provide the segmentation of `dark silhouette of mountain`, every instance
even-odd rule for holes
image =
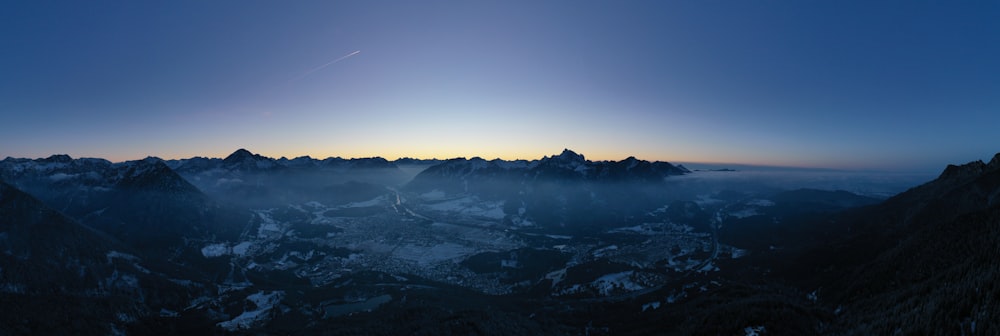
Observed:
[[[772,195],[756,216],[726,220],[718,239],[750,250],[749,255],[736,262],[723,263],[720,267],[730,269],[718,278],[721,288],[694,295],[661,315],[633,318],[626,315],[616,315],[622,322],[615,325],[619,332],[643,334],[659,331],[658,326],[673,325],[666,334],[741,334],[751,326],[767,327],[765,334],[892,335],[986,335],[1000,327],[1000,288],[997,284],[1000,236],[1000,159],[1000,153],[989,163],[977,162],[946,168],[938,178],[881,202],[843,192],[792,190]],[[730,203],[729,208],[742,209],[745,203]]]
[[[234,237],[245,223],[241,212],[221,207],[158,159],[146,159],[125,164],[118,171],[120,178],[112,191],[108,193],[104,207],[99,213],[84,217],[84,222],[133,246],[161,257],[167,257],[175,253],[175,249],[182,247],[184,238]]]
[[[153,191],[165,193],[188,194],[195,194],[200,193],[198,189],[192,185],[171,169],[161,160],[157,158],[149,158],[124,166],[120,169],[117,187],[126,190],[138,190]]]
[[[537,180],[547,180],[568,181],[585,179],[593,173],[595,163],[586,160],[584,156],[576,153],[568,149],[564,149],[564,151],[558,155],[550,157],[545,157],[539,160],[538,163],[529,169],[528,175]]]
[[[248,160],[255,161],[259,158],[260,159],[264,159],[259,155],[255,154],[241,147],[222,160],[229,164],[239,163]]]
[[[416,176],[404,189],[420,193],[436,190],[454,194],[468,194],[487,199],[505,201],[505,221],[512,223],[534,223],[551,230],[564,230],[568,232],[595,230],[605,230],[629,218],[638,216],[668,201],[664,184],[667,178],[688,172],[665,162],[649,162],[631,157],[621,161],[590,161],[567,148],[561,154],[532,161],[511,161],[456,158],[428,168]]]
[[[1000,274],[997,262],[1000,258],[1000,174],[1000,153],[987,164],[977,161],[960,166],[948,166],[937,179],[893,197],[872,211],[878,212],[853,229],[888,240],[875,248],[880,250],[878,257],[849,273],[842,293],[836,298],[847,307],[845,314],[849,332],[881,334],[891,333],[976,334],[1000,328],[1000,286],[994,285]]]
[[[876,204],[880,201],[874,198],[858,195],[843,190],[831,191],[811,189],[799,189],[795,190],[780,192],[770,197],[771,200],[778,203],[782,206],[792,208],[798,212],[813,212],[820,211],[831,212],[840,211],[846,209]]]
[[[664,162],[651,162],[643,160],[639,160],[634,157],[630,157],[624,160],[607,164],[600,167],[596,173],[601,178],[609,179],[615,181],[639,180],[653,183],[661,181],[665,177],[673,175],[681,175],[690,172],[683,168]]]
[[[938,178],[881,202],[844,191],[753,188],[673,192],[686,179],[669,180],[688,171],[682,167],[630,157],[620,161],[591,161],[570,150],[534,161],[485,160],[477,157],[441,161],[416,174],[427,161],[304,157],[272,159],[241,149],[226,158],[196,158],[165,161],[154,157],[119,163],[57,155],[35,160],[8,158],[0,162],[0,192],[0,312],[0,330],[0,334],[106,334],[125,329],[134,334],[244,326],[250,332],[298,333],[345,330],[360,334],[394,334],[418,331],[473,332],[487,326],[497,333],[744,334],[767,327],[763,334],[988,334],[1000,327],[1000,286],[995,285],[1000,267],[1000,157],[947,167]],[[473,254],[434,266],[437,273],[413,275],[425,266],[406,257],[459,253],[467,246]],[[389,301],[368,314],[326,316],[386,296]],[[485,295],[450,281],[455,279],[508,289],[508,294]],[[408,165],[416,177],[397,192],[399,165]],[[476,246],[497,242],[509,246],[479,251]],[[423,327],[415,320],[446,325]]]
[[[392,162],[398,166],[407,165],[434,165],[443,162],[443,160],[435,159],[420,159],[405,157],[392,161]]]
[[[460,158],[450,159],[440,164],[429,167],[420,173],[405,187],[410,190],[421,191],[429,191],[437,189],[452,193],[475,192],[484,194],[488,197],[497,197],[510,193],[513,188],[518,188],[532,164],[524,161],[515,161],[511,162],[500,160],[487,161],[481,158],[476,157],[471,159]]]
[[[35,293],[41,291],[67,291],[83,295],[84,290],[98,288],[103,276],[110,275],[112,270],[106,263],[106,254],[112,250],[124,248],[96,231],[78,224],[49,208],[33,197],[5,183],[0,182],[0,228],[0,244],[4,262],[4,287],[26,287],[15,292]],[[64,279],[73,279],[71,288],[61,288]],[[77,266],[90,272],[79,272]]]
[[[225,237],[235,235],[245,222],[246,212],[222,207],[212,200],[166,165],[165,161],[154,157],[114,164],[102,159],[72,159],[67,156],[55,156],[45,159],[32,160],[8,159],[0,162],[3,178],[81,223],[110,235],[132,248],[149,252],[154,259],[167,258],[183,250],[183,238]]]
[[[73,160],[69,155],[63,154],[55,154],[57,155],[52,155],[46,158],[41,159],[37,160],[40,162],[47,163],[69,163],[73,161]]]
[[[181,310],[190,298],[186,290],[150,272],[129,248],[106,235],[79,224],[48,207],[33,197],[5,183],[0,181],[0,281],[0,329],[0,334],[110,334],[113,329],[124,330],[163,309]]]
[[[686,174],[688,171],[666,162],[651,162],[631,157],[621,161],[588,161],[581,155],[566,148],[561,154],[532,161],[509,161],[497,160],[487,161],[477,157],[470,159],[459,158],[447,160],[439,164],[428,168],[416,176],[406,187],[411,190],[424,191],[443,187],[450,192],[483,192],[495,195],[505,193],[494,189],[498,187],[515,188],[526,183],[567,182],[620,182],[659,183],[669,176]]]
[[[304,169],[331,169],[344,171],[348,170],[375,169],[396,169],[396,164],[380,157],[343,159],[338,157],[332,157],[320,160],[305,156],[295,158],[290,160],[286,158],[275,159],[256,154],[242,148],[237,150],[222,160],[196,157],[196,158],[177,160],[174,164],[179,171],[196,173],[207,170],[221,168],[231,171],[256,172],[262,171],[281,170],[291,168],[299,168],[298,174]]]
[[[329,187],[349,182],[370,183],[393,186],[406,182],[408,175],[399,169],[394,163],[379,157],[347,159],[333,157],[320,160],[305,156],[295,158],[290,160],[286,158],[275,159],[255,154],[245,149],[239,149],[224,159],[195,158],[169,161],[169,163],[181,176],[202,191],[217,199],[230,203],[261,208],[311,201],[334,201],[345,198],[344,195],[328,195]]]
[[[183,175],[190,172],[193,173],[213,169],[217,167],[221,167],[223,163],[222,159],[216,158],[194,157],[189,159],[177,160],[173,160],[165,161],[166,164],[172,169]]]
[[[996,260],[1000,258],[1000,187],[1000,153],[988,164],[978,161],[959,166],[949,165],[937,179],[911,189],[874,206],[858,208],[834,216],[796,224],[813,226],[814,235],[788,236],[784,239],[799,241],[801,248],[783,251],[775,258],[788,258],[775,272],[808,288],[820,288],[820,301],[836,313],[830,321],[836,334],[930,334],[975,335],[1000,328],[1000,286],[994,285],[999,274]]]
[[[570,181],[575,180],[583,180],[601,182],[632,182],[655,183],[662,182],[664,178],[674,175],[681,175],[689,172],[685,170],[666,162],[651,162],[630,157],[621,161],[603,161],[595,162],[586,160],[584,156],[566,148],[562,153],[556,156],[546,157],[540,160],[537,165],[530,169],[528,174],[536,179],[550,179]]]
[[[253,171],[273,169],[283,167],[278,165],[275,159],[264,157],[260,155],[252,153],[245,149],[240,148],[222,160],[223,166],[230,170],[240,170]]]
[[[0,162],[0,178],[41,200],[47,204],[74,218],[78,218],[97,209],[109,190],[114,186],[118,178],[113,164],[107,160],[90,158],[72,159],[64,154],[43,159],[20,159],[8,158]]]

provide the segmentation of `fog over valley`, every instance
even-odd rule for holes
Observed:
[[[690,170],[682,165],[629,158],[619,161],[591,161],[571,150],[530,161],[469,159],[425,160],[269,158],[241,149],[224,158],[156,159],[120,162],[55,155],[39,159],[8,158],[0,162],[3,264],[0,269],[5,307],[16,305],[32,313],[5,317],[6,332],[133,333],[230,332],[368,334],[467,332],[475,334],[578,334],[590,332],[691,334],[765,331],[775,334],[818,333],[851,334],[898,328],[895,322],[910,315],[871,309],[880,305],[892,305],[901,288],[872,291],[886,281],[924,286],[938,281],[919,271],[927,261],[919,254],[900,254],[912,244],[939,245],[940,263],[954,257],[955,268],[982,257],[977,250],[955,250],[936,238],[939,223],[959,221],[964,230],[988,243],[992,232],[1000,157],[947,168],[937,179],[905,174],[793,169],[733,170]],[[994,313],[985,301],[973,301],[964,329],[989,324]],[[941,302],[930,311],[950,311],[967,300],[938,294],[942,287],[920,295]],[[980,270],[959,268],[954,281],[982,281]],[[45,298],[54,296],[71,303],[56,311]],[[953,322],[930,318],[913,331]],[[913,276],[891,270],[914,262]]]
[[[523,1],[215,1],[9,1],[0,5],[0,332],[4,335],[679,335],[997,335],[1000,324],[1000,136],[1000,1],[935,2],[811,1]]]

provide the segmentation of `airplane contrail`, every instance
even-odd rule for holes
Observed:
[[[331,65],[348,58],[355,55],[359,54],[361,52],[359,49],[348,54],[333,60],[329,62],[317,67],[310,70],[297,77],[288,81],[291,82],[296,81],[301,79],[311,74],[319,71]]]

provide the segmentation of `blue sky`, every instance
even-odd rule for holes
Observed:
[[[248,1],[94,2],[30,2],[3,3],[0,21],[0,157],[42,157],[56,153],[124,160],[146,157],[224,156],[241,146],[268,156],[425,157],[473,156],[534,159],[570,148],[596,159],[618,160],[631,155],[650,160],[717,162],[878,170],[937,171],[947,164],[990,158],[1000,146],[1000,2],[850,1],[329,1],[288,3]]]

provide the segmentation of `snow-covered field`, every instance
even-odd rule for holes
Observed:
[[[202,255],[207,258],[212,258],[230,255],[241,256],[246,256],[255,243],[245,241],[231,246],[226,243],[215,243],[204,246],[201,250]]]
[[[645,289],[645,287],[633,281],[632,277],[634,274],[633,270],[624,272],[609,274],[603,276],[594,281],[592,285],[598,292],[601,296],[608,296],[614,293],[623,291],[628,292]]]

